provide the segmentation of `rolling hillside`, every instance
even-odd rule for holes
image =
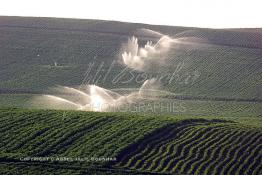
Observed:
[[[10,17],[0,16],[0,155],[0,174],[55,174],[126,175],[185,175],[260,175],[262,171],[262,92],[262,29],[214,29],[162,26],[111,21],[49,18]],[[152,111],[100,112],[87,112],[64,110],[39,109],[31,103],[32,99],[43,94],[50,94],[50,87],[59,86],[77,87],[86,84],[94,84],[112,90],[141,87],[144,75],[147,79],[163,76],[161,88],[170,93],[154,101],[169,109],[163,112],[160,107]],[[182,38],[182,42],[175,45],[168,53],[164,64],[148,66],[152,69],[145,73],[125,66],[119,62],[123,49],[123,45],[133,35],[137,37],[139,46],[143,46],[148,41],[157,42],[157,32],[175,38]],[[146,34],[145,30],[152,31]]]
[[[261,87],[261,65],[262,33],[255,33],[250,29],[245,31],[223,30],[160,26],[156,26],[105,21],[65,19],[38,18],[0,17],[0,31],[1,39],[0,52],[1,61],[0,65],[1,71],[1,81],[0,90],[13,89],[37,92],[42,91],[48,87],[58,84],[72,86],[81,84],[88,66],[90,62],[96,62],[95,67],[98,67],[101,62],[110,63],[118,57],[123,42],[136,33],[136,29],[146,28],[158,31],[171,36],[190,37],[198,37],[206,39],[209,45],[203,46],[199,49],[183,47],[177,48],[170,54],[170,59],[173,64],[168,71],[173,71],[177,62],[184,61],[185,65],[179,74],[181,80],[174,81],[170,84],[169,89],[177,93],[182,93],[186,95],[216,97],[246,98],[251,99],[256,98],[261,100],[261,94],[257,92]],[[97,82],[102,86],[110,88],[134,85],[139,86],[130,81],[130,84],[115,84],[110,83],[110,77],[113,77],[123,69],[122,65],[117,65],[115,70],[105,82]],[[193,85],[180,82],[185,80],[186,73],[192,73],[193,69],[199,72],[200,76]],[[139,34],[142,41],[149,38],[145,35]],[[54,62],[61,66],[54,67]]]
[[[256,118],[228,120],[227,118],[222,118],[212,117],[206,118],[187,116],[141,116],[133,114],[115,113],[104,113],[65,111],[7,109],[0,110],[1,132],[0,172],[4,172],[11,169],[9,173],[20,174],[27,172],[32,174],[43,171],[47,168],[50,173],[58,174],[60,173],[64,174],[72,172],[76,174],[97,172],[99,174],[113,172],[111,173],[126,174],[208,174],[231,175],[243,174],[258,175],[262,170],[262,166],[261,162],[262,156],[261,150],[262,144],[262,130],[261,119]],[[27,157],[48,157],[71,158],[72,161],[51,161],[28,160]],[[74,161],[72,160],[80,157],[84,161]],[[112,158],[109,162],[102,158]],[[94,160],[90,159],[94,156]]]
[[[134,24],[109,21],[68,19],[36,18],[6,17],[1,16],[0,21],[0,91],[1,95],[0,104],[6,107],[28,107],[28,102],[34,94],[45,93],[48,88],[58,85],[77,86],[83,83],[93,83],[97,80],[95,76],[102,63],[104,68],[97,74],[101,76],[105,75],[113,60],[118,60],[121,50],[121,46],[130,36],[136,35],[142,42],[155,39],[151,36],[137,31],[139,29],[144,28],[161,32],[172,37],[199,37],[205,42],[196,47],[182,46],[173,49],[169,56],[169,62],[168,67],[164,67],[160,75],[172,75],[181,61],[183,65],[175,75],[171,82],[167,82],[164,86],[166,90],[179,94],[178,100],[183,100],[187,109],[187,114],[201,115],[198,109],[210,106],[221,109],[219,101],[227,101],[225,108],[231,107],[237,109],[239,115],[251,110],[254,115],[260,115],[262,98],[260,90],[262,86],[262,58],[261,29],[208,29],[162,26],[157,26],[142,24]],[[99,79],[96,84],[109,89],[131,87],[138,87],[142,84],[133,80],[128,83],[113,83],[114,78],[118,77],[125,67],[115,62],[114,68],[106,79]],[[86,78],[86,73],[91,63],[94,63],[90,73]],[[241,110],[243,103],[246,103],[246,111]],[[149,77],[158,76],[154,73],[147,73]],[[218,115],[211,110],[207,115]],[[228,112],[222,110],[219,115],[223,115]],[[186,82],[188,77],[192,77],[190,83]],[[142,73],[134,71],[135,76]],[[127,73],[125,78],[133,77]]]
[[[116,166],[147,171],[164,173],[167,172],[181,174],[246,174],[258,174],[261,170],[261,144],[262,142],[261,131],[239,126],[235,124],[217,124],[215,123],[207,125],[200,122],[195,125],[194,124],[184,125],[180,127],[174,126],[168,129],[167,127],[157,134],[151,136],[143,140],[137,145],[136,149],[132,148],[128,148],[124,152],[123,157]]]

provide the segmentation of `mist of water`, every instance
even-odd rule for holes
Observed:
[[[140,28],[142,29],[138,29],[133,33],[138,36],[142,36],[147,37],[154,38],[158,39],[162,37],[163,35],[162,33],[152,30],[144,28]]]
[[[196,45],[200,45],[204,43],[204,39],[192,36],[188,37],[181,37],[183,36],[177,37],[179,35],[172,37],[163,34],[149,29],[140,29],[135,32],[138,35],[142,35],[146,37],[152,38],[152,40],[158,40],[154,43],[153,41],[147,41],[145,45],[141,47],[139,45],[138,38],[134,36],[128,39],[127,43],[124,44],[122,48],[123,52],[121,56],[121,62],[125,65],[132,69],[140,71],[146,72],[148,67],[153,64],[163,65],[167,59],[169,55],[168,54],[171,48],[186,47],[195,47]]]
[[[111,90],[100,87],[96,85],[83,85],[73,88],[74,87],[58,86],[53,88],[46,94],[35,97],[32,101],[32,106],[37,107],[51,109],[67,109],[89,111],[116,111],[120,107],[138,103],[144,100],[157,100],[163,97],[176,94],[165,91],[161,91],[162,88],[159,80],[153,78],[145,81],[140,88],[111,89]],[[136,31],[141,35],[154,39],[154,42],[149,40],[143,47],[139,47],[138,38],[134,37],[129,38],[127,42],[124,46],[124,50],[121,56],[122,63],[132,69],[146,72],[146,68],[153,63],[157,64],[161,66],[164,63],[170,49],[180,44],[191,44],[198,41],[198,39],[185,37],[175,38],[147,29],[141,29]]]
[[[127,88],[121,91],[120,89],[110,90],[94,85],[87,85],[75,88],[63,86],[59,86],[51,89],[50,93],[53,95],[42,95],[34,98],[32,102],[33,105],[41,108],[56,109],[67,109],[89,111],[117,111],[118,108],[125,105],[134,104],[145,100],[151,99],[158,98],[169,93],[160,90],[161,84],[155,79],[151,79],[145,81],[140,88],[136,89],[132,88]]]
[[[144,71],[146,64],[148,64],[151,62],[161,61],[161,58],[165,58],[162,56],[168,51],[170,46],[173,41],[170,37],[166,36],[161,37],[156,44],[152,44],[154,43],[152,41],[148,41],[144,46],[145,47],[139,47],[137,38],[133,36],[132,38],[129,38],[125,48],[125,50],[122,54],[122,60],[124,64],[133,69],[139,70],[140,71]]]

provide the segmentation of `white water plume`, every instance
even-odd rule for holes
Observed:
[[[136,34],[151,38],[153,40],[158,40],[154,43],[149,39],[143,47],[139,47],[138,40],[139,39],[134,36],[128,39],[127,43],[123,45],[123,52],[121,56],[121,62],[130,68],[140,71],[146,72],[148,68],[152,67],[152,65],[156,65],[160,66],[165,64],[165,62],[169,55],[168,54],[171,48],[178,48],[182,46],[185,47],[191,47],[197,44],[203,43],[203,39],[195,37],[171,37],[149,29],[141,29],[136,31]]]
[[[139,70],[142,71],[149,62],[152,62],[161,61],[160,59],[163,55],[165,53],[169,50],[170,45],[173,41],[170,37],[166,36],[161,37],[156,44],[152,44],[154,43],[152,41],[148,41],[145,45],[144,47],[139,47],[137,38],[133,36],[133,37],[128,39],[127,45],[126,45],[124,53],[122,53],[122,59],[123,63],[133,69]]]
[[[54,88],[46,95],[39,96],[33,99],[32,105],[36,107],[52,109],[68,109],[90,111],[118,111],[119,107],[126,106],[130,104],[137,104],[144,101],[151,100],[158,100],[162,98],[166,98],[168,96],[174,96],[175,94],[165,91],[161,91],[160,79],[150,79],[145,81],[139,89],[130,88],[109,90],[95,85],[84,85],[74,88],[73,87],[59,86]],[[168,52],[180,44],[194,44],[198,42],[198,38],[180,37],[176,38],[161,34],[161,33],[147,29],[138,30],[138,32],[148,38],[152,38],[152,40],[147,41],[143,47],[139,47],[138,40],[135,36],[128,39],[128,41],[124,46],[121,59],[124,64],[130,68],[145,72],[149,69],[153,70],[155,73],[157,68],[151,65],[161,66],[164,64],[168,56]]]
[[[158,39],[162,37],[163,35],[162,33],[148,29],[144,28],[140,28],[142,29],[137,29],[134,33],[135,35],[147,37],[154,38],[158,38]]]
[[[146,99],[147,100],[151,98],[159,98],[163,93],[159,91],[160,86],[159,82],[155,79],[151,79],[145,81],[142,86],[138,89],[134,89],[130,88],[123,93],[117,93],[116,90],[110,90],[94,85],[87,85],[76,88],[61,86],[52,89],[52,95],[42,95],[34,98],[32,102],[33,106],[36,106],[41,108],[56,109],[68,109],[90,111],[117,111],[117,108],[121,107],[125,105],[134,104],[142,101]]]

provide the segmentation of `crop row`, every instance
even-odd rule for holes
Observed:
[[[136,150],[127,152],[127,154],[118,162],[113,166],[118,167],[162,173],[195,174],[214,174],[218,175],[243,174],[258,174],[262,169],[261,161],[262,157],[261,151],[262,145],[262,133],[260,129],[240,126],[240,125],[225,123],[214,123],[210,124],[185,125],[171,129],[166,128],[154,135],[152,135],[139,142]]]
[[[38,110],[3,109],[0,109],[0,120],[4,122],[1,123],[0,143],[1,151],[0,157],[19,159],[23,157],[46,157],[51,156],[77,158],[80,157],[114,157],[124,148],[136,140],[142,138],[145,134],[153,132],[153,130],[168,124],[170,120],[157,120],[153,117],[148,117],[132,115],[122,114],[117,115],[108,113],[107,114],[90,112],[60,111]],[[102,166],[105,162],[99,162]]]

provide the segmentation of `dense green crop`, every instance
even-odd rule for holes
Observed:
[[[261,121],[258,120],[254,121],[257,117],[241,118],[232,122],[233,118],[223,117],[202,117],[182,116],[160,116],[142,115],[119,113],[103,113],[87,112],[40,110],[27,110],[7,108],[0,110],[0,147],[1,171],[11,173],[18,170],[25,173],[26,172],[33,174],[41,171],[46,166],[50,172],[64,174],[69,173],[74,170],[75,175],[85,172],[93,173],[94,171],[108,173],[111,171],[117,174],[126,173],[137,174],[135,173],[150,174],[162,173],[216,174],[243,174],[243,172],[256,175],[262,169],[261,158],[261,137],[262,139]],[[59,158],[59,160],[53,160],[27,159],[28,157],[33,158]],[[113,158],[107,161],[105,158]]]
[[[163,173],[192,174],[204,174],[208,175],[215,174],[227,175],[244,174],[256,175],[262,171],[262,167],[261,160],[262,156],[261,152],[262,144],[262,132],[261,128],[252,128],[243,126],[238,123],[216,122],[200,122],[202,121],[179,125],[179,123],[164,128],[159,132],[145,138],[136,144],[136,149],[129,147],[123,151],[123,155],[120,154],[121,160],[116,163],[113,167],[118,167],[146,171]]]
[[[155,129],[166,125],[171,122],[176,122],[168,118],[162,119],[156,119],[156,117],[109,113],[91,113],[70,111],[66,111],[30,110],[6,109],[0,110],[0,144],[1,150],[0,155],[2,162],[17,162],[21,161],[28,164],[27,157],[48,157],[71,158],[70,165],[74,165],[88,167],[100,167],[109,161],[115,161],[115,157],[123,148],[141,138]],[[66,162],[59,161],[56,163],[66,164]],[[46,162],[51,163],[50,160]],[[79,161],[81,159],[84,161]]]
[[[101,175],[114,174],[118,175],[135,174],[153,175],[160,174],[239,175],[260,175],[262,170],[262,128],[261,120],[262,108],[262,70],[261,43],[262,37],[260,29],[205,29],[148,25],[142,24],[132,24],[108,21],[65,19],[39,18],[0,17],[0,174],[82,174]],[[126,68],[118,62],[121,55],[121,46],[131,35],[136,35],[139,39],[139,44],[142,45],[149,40],[158,41],[144,34],[136,34],[137,30],[142,28],[151,29],[173,37],[196,37],[202,41],[201,43],[175,45],[169,53],[164,65],[152,72],[147,72],[148,78],[163,76],[163,89],[177,94],[173,96],[168,96],[162,101],[174,103],[184,111],[172,111],[166,115],[159,111],[143,114],[80,112],[78,111],[31,110],[25,108],[33,108],[29,101],[34,97],[44,93],[49,93],[48,88],[58,85],[74,87],[86,83],[95,84],[109,89],[120,88],[136,88],[141,86],[142,82],[138,82],[133,79],[128,84],[123,81],[141,76],[141,72],[126,69],[127,73],[122,76],[119,74]],[[103,77],[115,60],[115,66],[104,81]],[[43,161],[30,158],[49,158],[60,159]],[[91,72],[87,75],[88,67],[94,63]],[[102,78],[95,83],[95,74]],[[176,70],[179,63],[183,65],[177,73]],[[114,83],[115,77],[122,77]],[[102,64],[101,72],[97,72]],[[171,74],[174,78],[169,82]],[[23,108],[15,109],[11,107]]]
[[[81,20],[63,19],[0,17],[0,81],[0,90],[5,89],[27,90],[32,93],[36,91],[43,92],[49,87],[57,85],[77,86],[83,82],[85,75],[90,63],[94,63],[88,79],[93,79],[100,65],[104,63],[103,67],[98,76],[103,76],[109,68],[112,62],[116,60],[116,64],[105,81],[100,80],[96,84],[107,88],[138,87],[142,84],[134,81],[127,83],[121,83],[123,80],[115,84],[111,81],[123,71],[124,66],[118,64],[122,44],[130,37],[134,34],[137,29],[146,28],[158,31],[171,36],[181,32],[180,37],[198,37],[206,40],[207,44],[181,45],[174,47],[170,52],[167,60],[168,64],[159,71],[148,73],[148,77],[153,76],[158,76],[173,75],[178,64],[183,62],[182,69],[176,72],[171,83],[166,83],[165,88],[170,91],[193,98],[197,97],[247,99],[249,100],[262,98],[261,93],[258,92],[261,87],[261,34],[253,32],[252,29],[230,31],[229,30],[196,29],[181,27],[154,26],[139,24],[134,24],[89,20]],[[140,36],[141,44],[153,38],[142,35]],[[131,79],[130,70],[126,73],[126,77]],[[141,72],[134,71],[135,76],[141,74]],[[200,75],[194,80],[194,73]],[[55,61],[59,66],[54,66]],[[189,76],[190,81],[186,82]]]

